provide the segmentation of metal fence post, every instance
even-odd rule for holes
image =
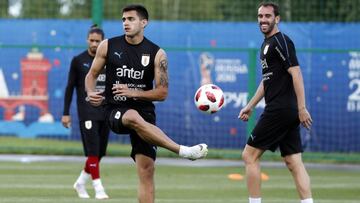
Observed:
[[[103,0],[92,0],[92,19],[93,23],[99,25],[97,26],[101,27],[103,16]]]
[[[256,65],[257,49],[252,49],[248,51],[249,55],[249,69],[248,88],[248,101],[254,96],[256,89]],[[247,126],[247,138],[251,133],[251,132],[255,125],[256,111],[255,109],[254,109],[252,114],[248,121]]]

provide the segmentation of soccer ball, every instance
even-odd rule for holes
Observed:
[[[196,92],[194,97],[194,101],[197,108],[202,112],[204,112],[210,114],[214,113],[218,111],[223,107],[224,103],[224,98],[223,91],[217,86],[213,84],[208,84],[201,86]]]

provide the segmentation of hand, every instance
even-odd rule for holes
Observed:
[[[61,119],[62,125],[66,128],[70,128],[71,126],[71,117],[68,115],[63,115]]]
[[[300,122],[303,126],[309,130],[310,130],[312,123],[312,119],[307,109],[305,107],[299,110],[299,118]]]
[[[96,106],[100,106],[102,103],[104,99],[104,98],[101,94],[104,92],[88,92],[87,95],[87,101],[89,101],[91,105]]]
[[[111,92],[115,95],[124,96],[128,98],[135,98],[136,96],[136,91],[132,89],[128,88],[129,87],[125,84],[114,84],[112,88],[113,92]]]
[[[252,109],[247,106],[245,106],[242,110],[241,108],[240,114],[239,112],[238,118],[246,122],[246,120],[247,122],[252,113]]]

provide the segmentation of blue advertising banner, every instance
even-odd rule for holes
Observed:
[[[243,148],[247,140],[246,124],[237,119],[240,109],[245,106],[249,97],[248,91],[249,67],[251,60],[256,60],[257,65],[256,76],[258,83],[261,77],[259,59],[250,58],[250,51],[259,48],[264,38],[255,22],[181,22],[151,21],[145,32],[145,36],[166,50],[169,61],[169,96],[166,101],[157,103],[157,124],[173,139],[183,144],[207,143],[214,148]],[[0,108],[0,134],[31,138],[42,137],[53,137],[59,139],[80,139],[74,97],[71,112],[73,123],[71,131],[62,127],[60,120],[62,115],[64,94],[71,58],[86,49],[86,38],[91,22],[86,20],[14,20],[2,19],[0,25]],[[307,104],[314,121],[312,131],[302,130],[304,145],[308,151],[321,151],[360,152],[360,51],[356,51],[360,46],[360,24],[352,23],[280,23],[280,29],[294,41],[305,84]],[[225,105],[219,112],[209,115],[198,111],[194,104],[194,94],[201,84],[214,83],[224,91]],[[122,25],[120,21],[104,21],[103,28],[107,38],[122,34]],[[258,118],[265,104],[262,100],[255,110]],[[127,136],[112,138],[127,143],[129,140]]]

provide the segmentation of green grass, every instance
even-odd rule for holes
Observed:
[[[40,162],[34,163],[0,162],[0,203],[22,203],[26,202],[47,203],[58,203],[97,202],[93,197],[93,191],[89,185],[89,192],[93,199],[79,200],[71,187],[81,169],[82,163],[66,162]],[[231,181],[226,176],[231,173],[239,173],[244,174],[244,168],[226,167],[181,167],[157,165],[156,170],[156,202],[163,203],[247,203],[247,193],[245,181]],[[317,203],[354,203],[359,201],[360,177],[359,171],[314,170],[308,170],[312,180],[313,195]],[[134,164],[120,164],[106,163],[101,165],[103,183],[111,199],[105,202],[136,203],[137,181]],[[267,173],[270,177],[269,181],[263,182],[263,201],[271,203],[299,203],[298,197],[290,173],[285,169],[263,168],[263,172]]]
[[[0,136],[0,154],[28,154],[61,155],[83,155],[83,149],[80,141],[69,141],[49,139],[24,139],[13,137],[8,137]],[[332,153],[304,152],[303,156],[304,162],[338,163],[347,163],[360,164],[360,153]],[[220,149],[216,149],[210,148],[207,157],[215,159],[230,159],[241,160],[241,149],[230,150]],[[129,156],[131,148],[129,145],[126,145],[114,143],[110,143],[108,147],[107,154],[109,156]],[[279,153],[266,152],[263,156],[263,160],[270,161],[280,161],[281,159]],[[160,148],[158,152],[158,157],[177,157],[177,155],[164,149]]]

